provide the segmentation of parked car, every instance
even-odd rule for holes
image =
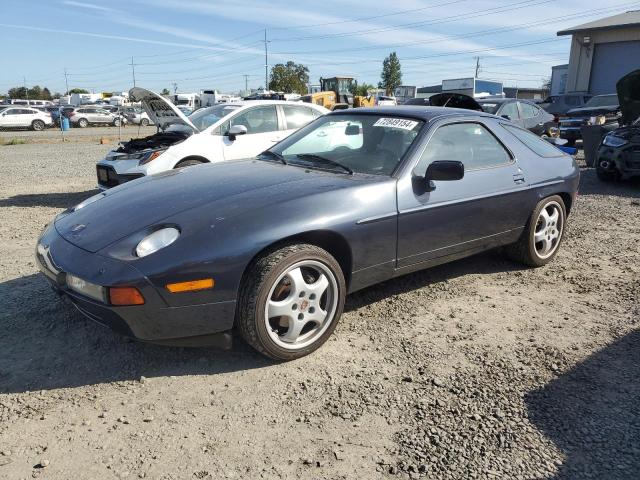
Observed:
[[[141,108],[137,107],[129,107],[122,112],[127,119],[128,123],[144,126],[152,125],[153,123],[150,119],[149,115]]]
[[[526,100],[505,98],[506,99],[478,100],[478,103],[485,112],[503,117],[538,135],[551,134],[551,129],[556,127],[554,116],[532,102]]]
[[[529,101],[516,99],[476,99],[468,95],[457,93],[446,92],[431,96],[429,99],[430,105],[454,108],[461,108],[476,111],[481,111],[502,117],[520,126],[529,130],[538,135],[549,134],[551,129],[555,126],[554,121],[554,117]]]
[[[395,97],[380,95],[379,94],[376,98],[376,105],[381,106],[393,106],[397,105],[397,101]]]
[[[96,125],[106,125],[119,126],[127,120],[121,115],[122,114],[109,112],[109,111],[100,107],[89,107],[83,106],[74,109],[68,113],[70,121],[73,125],[84,128],[91,124]]]
[[[324,107],[290,102],[269,100],[226,103],[200,109],[187,117],[173,104],[160,95],[142,88],[132,88],[129,93],[132,101],[140,101],[151,121],[159,127],[160,132],[142,139],[134,139],[121,145],[107,154],[97,165],[98,185],[103,190],[143,176],[197,164],[250,157],[268,148],[316,118],[328,112]]]
[[[37,243],[37,263],[52,285],[91,319],[144,341],[183,345],[216,343],[228,346],[234,326],[251,346],[270,357],[282,360],[296,359],[319,348],[331,335],[341,315],[346,294],[401,275],[505,245],[512,258],[534,267],[547,264],[557,255],[577,190],[580,172],[573,158],[530,132],[495,116],[466,110],[416,107],[372,107],[335,111],[321,117],[253,158],[174,170],[134,181],[90,198],[58,216],[44,231]]]
[[[584,106],[592,97],[589,93],[583,92],[578,92],[576,93],[571,93],[550,97],[540,104],[540,107],[545,109],[549,113],[557,117],[556,122],[570,110]]]
[[[194,111],[192,108],[182,105],[177,105],[177,107],[185,116],[189,116]]]
[[[403,105],[424,106],[429,106],[431,105],[429,99],[430,98],[419,98],[415,97],[417,98],[411,98],[406,100],[401,104]]]
[[[596,174],[603,181],[614,181],[635,176],[640,176],[640,69],[630,73],[619,80],[616,87],[621,111],[620,123],[621,127],[610,132],[603,138],[596,155]]]
[[[613,130],[618,127],[618,122],[620,115],[620,108],[617,94],[601,95],[592,97],[583,107],[569,110],[566,117],[560,119],[560,137],[568,140],[569,145],[575,145],[576,141],[582,138],[581,131],[581,127],[585,125],[601,125],[608,130]]]
[[[9,106],[0,110],[0,128],[4,129],[25,128],[29,128],[35,131],[39,131],[43,130],[47,127],[52,125],[52,119],[50,114],[36,109],[20,106]]]

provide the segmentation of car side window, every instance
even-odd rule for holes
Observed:
[[[520,118],[516,102],[508,102],[504,104],[500,113],[501,116],[508,115],[511,120],[516,120]]]
[[[253,134],[264,133],[278,130],[278,125],[277,114],[275,105],[268,105],[266,106],[254,107],[242,112],[230,120],[229,127],[236,125],[244,125],[247,129],[247,134]]]
[[[504,124],[500,124],[531,150],[539,156],[550,158],[563,156],[563,152],[553,145],[527,130],[512,125]]]
[[[298,129],[304,126],[314,120],[313,110],[307,107],[297,106],[283,105],[283,109],[286,119],[287,129]]]
[[[520,106],[522,111],[523,118],[528,119],[528,118],[532,118],[538,115],[538,111],[537,107],[525,102],[520,102]]]
[[[9,109],[4,112],[5,115],[16,115],[18,112],[18,110],[16,109]]]
[[[470,122],[445,125],[437,129],[430,139],[414,171],[416,176],[424,176],[428,167],[432,162],[446,160],[463,162],[466,171],[494,167],[510,163],[512,159],[509,153],[487,128],[478,123]]]

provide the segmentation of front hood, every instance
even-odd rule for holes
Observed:
[[[640,70],[635,70],[620,79],[616,84],[616,88],[622,115],[622,120],[624,124],[629,124],[631,123],[640,117]]]
[[[102,198],[76,211],[60,215],[55,223],[58,233],[71,243],[90,252],[96,252],[132,234],[161,223],[166,219],[188,210],[206,206],[214,218],[221,215],[227,218],[260,208],[275,202],[292,201],[303,196],[351,185],[361,181],[357,176],[330,173],[258,160],[244,160],[196,166],[183,169],[172,170],[127,183],[103,193]]]
[[[587,117],[603,115],[611,114],[615,113],[619,110],[619,106],[605,106],[601,107],[583,107],[569,110],[567,113],[567,116],[572,117]]]
[[[170,125],[181,124],[186,126],[196,132],[200,131],[176,106],[160,95],[146,89],[138,87],[135,87],[129,90],[129,97],[132,102],[141,102],[143,108],[153,123],[163,130]]]
[[[473,97],[458,93],[440,93],[430,97],[429,100],[431,106],[442,107],[458,108],[476,111],[483,111],[480,105]]]

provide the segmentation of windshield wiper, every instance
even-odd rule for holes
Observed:
[[[270,150],[267,150],[263,152],[259,155],[269,155],[274,158],[281,162],[282,164],[287,165],[287,161],[285,159],[282,155],[277,153]]]
[[[339,168],[347,172],[348,174],[353,175],[354,173],[352,169],[340,163],[330,159],[318,155],[312,154],[299,154],[295,156],[303,160],[309,160],[323,163],[331,165]]]

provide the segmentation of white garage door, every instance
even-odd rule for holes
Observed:
[[[594,95],[616,93],[615,85],[620,78],[633,70],[640,69],[640,41],[628,41],[626,42],[617,42],[596,44],[595,47],[592,65],[589,91]]]

